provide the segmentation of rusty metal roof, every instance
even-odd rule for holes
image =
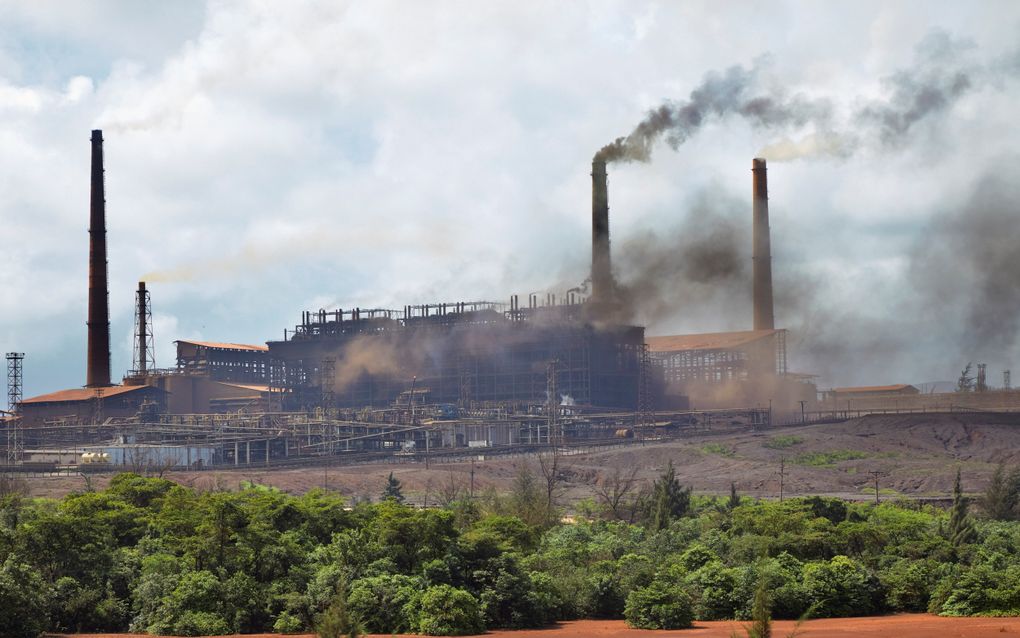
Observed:
[[[736,348],[773,335],[779,330],[762,330],[758,331],[742,331],[649,337],[645,338],[651,352],[659,352],[663,353],[700,350],[723,350]]]
[[[899,392],[905,390],[909,390],[915,392],[920,392],[917,388],[909,384],[892,384],[894,385],[874,386],[864,386],[852,387],[834,388],[833,392],[842,394],[863,393],[880,393]]]
[[[213,349],[243,351],[255,351],[266,352],[270,349],[265,345],[257,345],[200,341],[186,340],[176,340],[175,343],[182,343]]]
[[[20,403],[27,404],[54,402],[77,402],[94,400],[101,389],[103,398],[121,395],[147,388],[154,390],[153,386],[143,385],[135,386],[112,386],[101,388],[79,388],[64,390],[25,399]]]

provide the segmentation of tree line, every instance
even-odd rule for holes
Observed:
[[[365,632],[464,636],[495,628],[533,628],[566,618],[624,618],[634,627],[681,629],[696,619],[825,617],[925,611],[949,615],[1020,614],[1020,471],[1000,468],[975,512],[964,494],[958,474],[953,507],[948,510],[912,502],[860,503],[817,497],[769,501],[741,497],[734,488],[728,497],[700,497],[681,485],[671,464],[647,489],[641,489],[630,473],[611,473],[595,486],[596,497],[582,504],[575,520],[565,521],[557,505],[561,496],[559,460],[545,457],[536,468],[522,467],[509,493],[484,492],[473,497],[452,487],[428,509],[406,505],[401,484],[391,474],[377,503],[352,503],[333,492],[316,490],[297,496],[250,483],[236,490],[199,491],[164,479],[126,473],[115,476],[106,489],[72,494],[60,499],[28,498],[14,492],[0,497],[0,637],[34,638],[43,632],[139,632],[174,636],[259,632],[302,633],[317,629],[325,636]]]

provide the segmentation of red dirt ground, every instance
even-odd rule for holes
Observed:
[[[874,637],[917,638],[988,638],[1004,636],[1020,636],[1020,618],[950,618],[921,614],[906,614],[894,616],[812,620],[804,623],[796,631],[797,638],[870,638]],[[653,638],[661,637],[694,638],[730,638],[735,630],[740,635],[747,635],[743,631],[744,623],[729,621],[697,622],[693,629],[670,631],[648,631],[628,628],[623,621],[606,621],[585,620],[560,623],[557,627],[538,630],[504,631],[492,632],[485,635],[495,638]],[[784,638],[795,631],[794,621],[776,621],[773,625],[773,636]],[[145,635],[113,634],[73,634],[68,638],[152,638]],[[243,638],[281,638],[275,634],[245,635]],[[297,638],[315,638],[304,636]]]

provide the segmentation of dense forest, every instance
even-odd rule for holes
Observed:
[[[1020,614],[1020,523],[1016,519],[1018,478],[998,471],[980,516],[958,489],[951,510],[911,503],[854,503],[818,497],[769,501],[694,496],[679,484],[671,466],[645,491],[618,474],[600,482],[570,520],[557,511],[555,483],[524,466],[509,493],[468,495],[452,483],[429,508],[406,505],[397,479],[380,486],[380,501],[351,503],[333,492],[313,491],[297,497],[251,483],[234,490],[199,491],[162,479],[121,473],[102,491],[82,491],[59,500],[26,498],[11,490],[0,502],[0,636],[33,637],[44,631],[125,631],[185,635],[275,631],[285,633],[356,627],[376,633],[472,634],[491,628],[536,627],[563,618],[624,618],[635,627],[680,628],[697,619],[749,618],[767,591],[767,607],[775,618],[850,616],[914,610],[953,615]]]

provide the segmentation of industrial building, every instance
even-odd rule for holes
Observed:
[[[507,306],[493,303],[460,303],[408,306],[399,312],[358,310],[305,313],[287,340],[268,342],[274,373],[273,383],[283,390],[284,409],[390,406],[401,394],[416,388],[421,401],[433,404],[452,404],[464,407],[503,405],[522,407],[545,404],[551,400],[608,408],[636,410],[645,334],[642,327],[619,325],[597,327],[586,319],[587,304],[540,305],[534,295],[525,309],[518,306],[516,296]]]
[[[254,345],[178,338],[175,366],[159,369],[154,360],[150,293],[141,281],[137,292],[134,358],[121,386],[111,383],[102,133],[92,131],[87,387],[57,392],[21,401],[14,422],[32,433],[21,440],[52,447],[34,453],[63,460],[69,447],[88,450],[90,462],[222,465],[286,463],[340,454],[418,454],[445,449],[532,445],[661,435],[718,417],[688,412],[688,397],[699,406],[737,408],[727,423],[762,424],[772,415],[760,404],[774,400],[791,404],[814,389],[787,370],[786,331],[774,327],[765,160],[754,161],[754,330],[745,332],[648,337],[643,326],[632,325],[611,265],[606,164],[597,157],[592,164],[592,251],[589,296],[576,289],[564,294],[529,295],[523,308],[515,295],[507,302],[461,302],[408,305],[399,310],[358,308],[306,311],[282,339]]]
[[[752,163],[752,194],[753,248],[752,299],[753,303],[752,330],[732,332],[653,336],[647,338],[649,355],[662,369],[668,393],[687,395],[699,407],[724,407],[770,405],[782,410],[792,410],[802,402],[812,406],[817,398],[811,375],[793,374],[788,370],[787,330],[775,328],[772,281],[767,176],[766,161],[756,157]]]
[[[27,428],[48,424],[66,424],[101,423],[107,419],[133,417],[144,411],[144,405],[150,405],[154,408],[164,403],[164,391],[148,385],[131,386],[112,385],[104,387],[71,389],[59,391],[25,399],[20,403],[20,417]]]

